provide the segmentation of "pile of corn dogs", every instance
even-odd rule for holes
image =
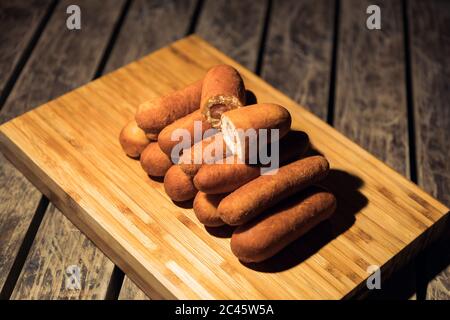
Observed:
[[[284,107],[270,103],[246,105],[246,92],[244,82],[238,71],[229,65],[219,65],[210,69],[202,79],[180,90],[139,105],[134,119],[127,123],[120,133],[119,140],[123,149],[128,156],[139,159],[142,167],[149,176],[164,177],[164,188],[168,196],[175,202],[192,200],[195,214],[199,221],[208,227],[219,227],[223,225],[237,226],[231,238],[231,251],[243,262],[261,262],[273,256],[289,244],[332,215],[336,207],[336,199],[332,193],[316,185],[328,175],[329,163],[323,156],[305,156],[309,148],[309,138],[305,132],[291,131],[291,115]],[[267,145],[278,142],[280,168],[268,174],[264,174],[262,169],[268,164],[250,163],[248,157],[252,148],[267,147],[258,133],[262,129],[278,133],[273,135]],[[257,142],[239,134],[238,130],[255,129]],[[187,140],[182,133],[189,133]]]

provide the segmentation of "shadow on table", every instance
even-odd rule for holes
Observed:
[[[367,205],[368,199],[357,190],[362,186],[363,182],[360,178],[340,170],[331,169],[329,175],[320,185],[328,189],[335,194],[338,203],[336,211],[331,218],[323,222],[303,236],[289,245],[280,252],[268,260],[258,263],[240,263],[256,271],[272,273],[290,269],[304,261],[321,249],[325,245],[352,226],[355,220],[355,216],[361,209]]]

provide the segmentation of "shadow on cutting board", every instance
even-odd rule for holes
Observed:
[[[235,226],[225,225],[218,227],[209,227],[205,226],[205,230],[211,235],[220,238],[231,238],[233,232],[236,228]]]
[[[280,252],[268,260],[258,263],[240,263],[256,271],[272,273],[287,270],[299,264],[307,259],[318,251],[325,245],[352,226],[355,220],[355,216],[362,208],[366,206],[368,201],[366,197],[357,190],[364,184],[360,178],[340,170],[331,169],[328,176],[320,185],[328,189],[335,194],[338,203],[336,211],[331,218],[323,222],[303,236],[298,239],[289,245]]]
[[[181,201],[171,201],[177,206],[184,209],[192,209],[193,207],[193,203],[194,199],[189,199],[191,200]]]

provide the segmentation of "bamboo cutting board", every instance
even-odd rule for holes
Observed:
[[[352,296],[365,290],[369,265],[381,266],[381,277],[387,277],[443,231],[449,209],[400,175],[291,100],[196,36],[190,36],[6,123],[0,127],[0,146],[3,153],[77,226],[152,298],[249,299],[338,299]],[[202,77],[208,68],[219,63],[230,63],[241,72],[247,87],[255,93],[260,102],[275,102],[287,107],[293,116],[293,128],[307,132],[315,149],[327,157],[332,169],[326,184],[338,197],[338,210],[331,220],[322,224],[272,259],[257,265],[243,265],[233,255],[229,247],[228,230],[215,231],[207,230],[197,221],[191,208],[175,206],[165,193],[161,182],[148,178],[140,167],[140,163],[125,156],[118,142],[118,135],[125,122],[133,116],[136,106],[143,101],[180,88]]]

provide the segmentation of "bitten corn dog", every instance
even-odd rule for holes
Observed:
[[[271,257],[280,251],[289,244],[306,233],[321,222],[329,218],[335,210],[336,206],[336,199],[333,194],[317,187],[310,187],[302,194],[290,198],[286,201],[246,224],[238,227],[234,232],[231,239],[231,250],[242,262],[260,262]]]
[[[206,116],[206,120],[215,128],[219,128],[221,116],[223,112],[241,107],[245,105],[245,88],[243,80],[237,70],[228,65],[217,65],[208,71],[204,78],[201,99],[201,107],[202,113]]]
[[[119,141],[123,149],[128,156],[135,158],[139,157],[141,153],[146,147],[150,142],[146,136],[144,131],[138,127],[135,121],[131,119],[125,126],[121,131],[119,137]]]
[[[225,160],[224,163],[203,164],[194,178],[194,184],[197,189],[208,194],[217,194],[231,192],[257,177],[261,175],[261,167],[244,163],[239,163],[239,159],[233,155],[233,160],[229,161]],[[309,146],[309,138],[305,132],[291,131],[280,141],[279,152],[279,163],[282,164],[298,158],[306,152]]]
[[[204,117],[200,111],[201,110],[197,110],[192,113],[184,117],[177,120],[163,129],[159,134],[158,138],[158,142],[161,149],[164,153],[165,152],[170,158],[172,150],[181,140],[181,134],[179,139],[174,139],[173,135],[177,129],[179,134],[182,130],[186,130],[185,133],[190,135],[191,140],[189,147],[193,145],[196,141],[195,140],[194,129],[196,125],[199,126],[200,131],[201,135],[200,140],[205,131],[212,128],[207,121],[203,121]]]
[[[267,143],[276,140],[274,134],[274,129],[278,129],[278,140],[285,136],[290,129],[291,123],[291,116],[288,110],[281,106],[274,104],[265,103],[252,105],[238,110],[233,110],[223,113],[221,120],[221,129],[226,143],[233,153],[237,155],[241,160],[248,159],[252,150],[251,147],[257,148],[263,133],[267,134]]]
[[[203,224],[210,227],[214,227],[221,226],[225,224],[221,219],[217,212],[217,208],[220,202],[226,195],[226,194],[209,195],[202,192],[198,192],[194,199],[193,208],[197,218]]]
[[[273,175],[263,175],[251,181],[237,189],[230,194],[221,201],[218,208],[218,212],[222,220],[229,225],[240,225],[247,222],[261,213],[291,195],[325,178],[329,170],[329,165],[327,160],[321,156],[311,156],[291,163],[282,167]]]
[[[178,202],[190,200],[194,198],[197,192],[197,190],[194,185],[191,177],[182,170],[179,165],[173,165],[167,172],[164,178],[164,187],[167,194],[172,200]]]
[[[189,114],[199,109],[202,89],[202,79],[180,90],[152,100],[142,103],[138,108],[135,119],[139,127],[147,133],[159,133],[162,129],[176,120]]]
[[[180,158],[178,163],[182,170],[190,176],[194,177],[202,165],[206,163],[213,163],[230,155],[230,150],[226,146],[221,133],[220,132],[212,136],[206,138],[196,143],[189,149],[184,150],[182,155]]]
[[[152,142],[145,148],[141,155],[140,160],[141,165],[144,170],[148,175],[156,177],[163,177],[169,169],[173,164],[169,157],[161,150],[157,142]]]

